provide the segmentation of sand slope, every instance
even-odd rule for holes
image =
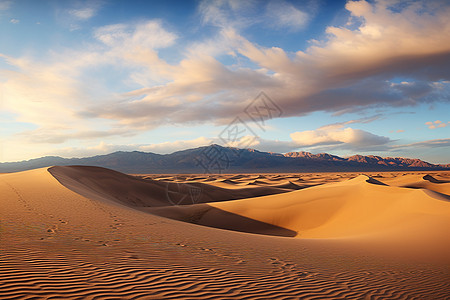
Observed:
[[[359,236],[368,234],[394,230],[398,227],[405,227],[410,226],[424,227],[432,220],[436,229],[443,228],[450,228],[450,205],[443,196],[417,189],[404,189],[367,182],[371,179],[363,174],[356,178],[344,182],[327,184],[298,191],[283,195],[275,195],[257,198],[224,202],[212,203],[210,205],[218,208],[257,220],[297,231],[299,237],[314,238],[329,238]],[[443,233],[442,237],[449,237]]]
[[[431,249],[437,248],[435,237],[426,239],[432,230],[440,239],[449,228],[443,217],[448,213],[449,202],[435,198],[432,193],[423,190],[377,185],[366,182],[366,176],[347,181],[346,174],[341,182],[280,194],[248,199],[202,204],[245,217],[300,232],[298,238],[275,237],[223,230],[163,218],[139,210],[142,203],[133,199],[127,203],[125,197],[130,193],[149,202],[148,197],[158,205],[166,201],[158,197],[164,192],[146,185],[138,192],[128,189],[120,191],[117,183],[125,181],[125,175],[103,170],[93,175],[91,171],[84,174],[78,169],[65,168],[51,174],[45,169],[0,175],[0,299],[260,299],[449,299],[449,262],[443,257],[399,257],[374,248],[370,251],[362,246],[380,244],[377,235],[399,237],[398,232],[411,232]],[[350,229],[342,223],[355,213],[362,213],[364,206],[367,212],[360,220],[363,229]],[[299,216],[289,218],[290,210],[304,216],[310,226],[303,231]],[[308,217],[310,213],[327,216],[318,221]],[[303,239],[301,233],[310,235],[313,239]],[[415,229],[423,226],[423,232],[417,233]],[[284,205],[290,205],[290,209],[282,210]],[[364,199],[368,192],[375,195]],[[339,203],[329,208],[333,200]],[[417,246],[418,240],[409,241]],[[74,192],[66,186],[79,190]],[[354,195],[347,198],[349,191]]]
[[[445,195],[450,196],[450,180],[443,179],[439,179],[439,175],[434,177],[430,175],[415,174],[413,175],[408,175],[400,177],[396,177],[383,180],[391,186],[403,187],[408,188],[426,189],[441,193]]]
[[[149,207],[173,205],[181,205],[197,203],[203,203],[253,197],[264,195],[283,193],[292,190],[292,188],[284,187],[235,188],[229,189],[224,188],[192,181],[189,183],[175,181],[160,181],[149,179],[145,180],[100,167],[80,166],[73,166],[69,167],[59,166],[49,168],[49,172],[55,176],[62,184],[82,195],[100,200],[107,201],[111,200],[135,207]]]
[[[396,243],[395,251],[402,251],[416,244],[415,251],[422,250],[445,259],[449,257],[450,237],[447,232],[450,227],[450,197],[430,190],[410,189],[388,186],[365,175],[361,175],[356,178],[343,182],[326,184],[286,194],[223,202],[209,203],[210,209],[204,205],[196,205],[177,207],[167,207],[147,210],[160,215],[213,227],[249,232],[247,222],[238,223],[236,215],[261,222],[259,231],[253,227],[251,232],[289,236],[300,238],[344,238],[356,240],[370,240],[379,244]],[[276,227],[285,229],[276,231]],[[271,228],[264,224],[276,226]]]

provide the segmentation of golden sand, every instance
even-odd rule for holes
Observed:
[[[450,172],[398,172],[361,174],[347,173],[235,175],[149,175],[131,176],[105,169],[92,167],[53,167],[9,174],[0,174],[0,299],[38,298],[69,299],[450,299],[450,233]]]

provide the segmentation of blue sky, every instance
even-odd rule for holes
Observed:
[[[324,152],[344,156],[355,154],[416,157],[435,163],[450,163],[450,157],[450,5],[444,1],[150,1],[40,1],[0,0],[0,161],[17,161],[48,155],[79,157],[110,153],[119,150],[135,150],[163,153],[215,143],[274,152],[307,151],[315,153]],[[234,129],[239,135],[228,135]]]

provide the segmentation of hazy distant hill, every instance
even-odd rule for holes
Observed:
[[[252,149],[240,149],[220,146],[214,145],[184,150],[165,155],[135,151],[131,152],[120,151],[109,154],[83,158],[74,158],[68,159],[54,156],[50,156],[19,162],[0,163],[0,172],[14,172],[55,165],[85,165],[100,166],[127,173],[224,173],[247,172],[309,172],[332,171],[378,171],[411,170],[431,170],[450,169],[450,165],[437,165],[426,162],[419,159],[382,157],[370,155],[369,156],[355,155],[347,158],[331,155],[326,153],[314,154],[307,152],[291,152],[284,154],[263,152]]]

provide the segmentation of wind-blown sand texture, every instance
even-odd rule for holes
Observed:
[[[343,173],[236,175],[141,175],[131,176],[96,167],[54,167],[0,175],[0,299],[434,299],[450,299],[450,172],[374,173],[367,174]]]

